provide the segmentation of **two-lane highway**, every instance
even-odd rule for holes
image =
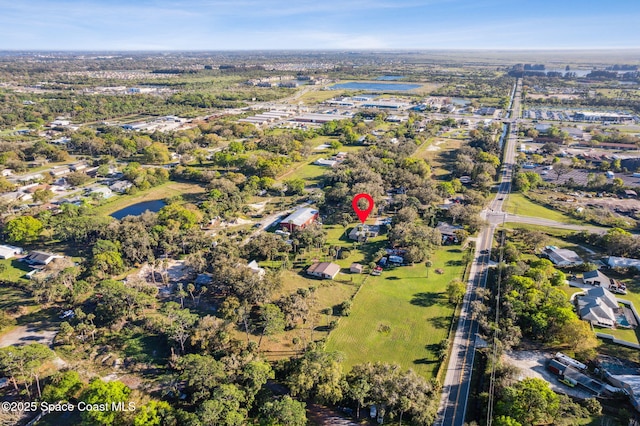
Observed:
[[[476,289],[485,287],[486,283],[490,255],[496,222],[490,221],[479,233],[476,245],[474,259],[467,284],[467,290],[462,302],[461,311],[454,338],[452,350],[443,387],[443,393],[437,418],[435,424],[439,426],[462,426],[465,420],[475,353],[475,341],[478,329],[478,323],[472,319],[471,304],[476,298]],[[504,201],[511,189],[511,183],[515,154],[517,121],[520,114],[520,99],[522,88],[522,81],[518,80],[515,84],[511,99],[511,111],[507,121],[511,123],[511,127],[504,136],[503,165],[497,193],[487,209],[481,213],[484,219],[491,215],[501,212]]]

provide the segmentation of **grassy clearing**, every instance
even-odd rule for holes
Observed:
[[[181,195],[188,199],[191,196],[204,193],[205,189],[199,184],[170,181],[145,191],[141,191],[135,194],[114,196],[109,199],[104,201],[97,207],[93,211],[95,215],[109,215],[116,211],[131,205],[141,202],[167,198],[172,196]]]
[[[316,151],[302,162],[295,163],[284,173],[278,177],[278,180],[288,180],[298,178],[307,181],[307,185],[310,185],[318,183],[323,175],[331,170],[331,168],[326,166],[321,166],[313,164],[313,162],[321,158],[328,159],[334,155],[334,150],[328,149]],[[363,148],[360,146],[343,146],[337,152],[355,152]],[[317,145],[327,143],[337,138],[317,138]]]
[[[413,157],[426,160],[431,166],[433,174],[437,177],[449,175],[451,169],[450,164],[456,151],[460,149],[464,142],[460,139],[455,139],[438,137],[436,138],[430,138],[414,153]]]
[[[437,250],[432,257],[433,265],[428,279],[424,265],[405,266],[384,271],[379,277],[370,276],[355,298],[350,316],[341,319],[337,328],[330,334],[327,345],[327,349],[340,351],[346,354],[345,366],[346,370],[357,363],[380,361],[400,364],[403,369],[413,369],[419,374],[427,378],[434,377],[439,364],[437,356],[438,345],[447,337],[454,310],[454,306],[448,303],[445,291],[447,283],[462,274],[462,252],[457,248],[448,247]],[[443,269],[443,274],[434,273],[435,269]]]
[[[0,265],[5,265],[2,268],[2,278],[0,282],[6,282],[22,284],[27,282],[29,280],[25,278],[24,279],[24,275],[31,270],[25,263],[21,262],[14,258],[15,259],[4,259],[0,260]]]
[[[530,200],[520,193],[511,193],[505,201],[505,210],[509,213],[515,214],[523,216],[538,217],[565,223],[575,224],[579,224],[583,223],[579,221],[555,210],[543,206]]]
[[[301,96],[299,98],[295,99],[295,103],[302,102],[308,105],[317,104],[325,101],[334,97],[342,95],[342,91],[336,90],[312,90],[305,93]]]

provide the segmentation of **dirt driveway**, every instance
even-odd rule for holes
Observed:
[[[38,322],[30,324],[17,326],[8,332],[0,336],[0,347],[26,345],[32,343],[40,343],[51,347],[54,338],[58,331],[58,327],[57,324]]]

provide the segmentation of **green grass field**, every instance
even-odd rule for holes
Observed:
[[[439,248],[432,256],[432,266],[427,279],[424,265],[405,266],[386,270],[378,277],[370,276],[354,299],[351,315],[341,319],[337,328],[330,333],[326,349],[342,351],[346,356],[345,369],[359,363],[380,361],[399,364],[404,369],[412,369],[425,378],[430,378],[435,376],[439,363],[437,356],[438,346],[448,335],[454,310],[454,306],[447,302],[446,286],[452,279],[460,277],[463,269],[461,252],[458,247]],[[435,269],[443,269],[443,274],[436,273]]]
[[[178,195],[182,195],[187,199],[191,195],[204,193],[205,189],[198,184],[170,181],[145,191],[141,191],[132,195],[116,195],[103,202],[98,206],[93,209],[94,215],[109,215],[125,207],[141,202],[167,198]]]
[[[26,283],[28,280],[23,276],[28,272],[32,270],[24,263],[20,262],[15,258],[13,259],[4,259],[0,260],[0,265],[4,265],[2,268],[1,278],[0,282],[5,281],[15,283]]]
[[[341,95],[343,91],[337,90],[312,90],[295,99],[295,103],[302,102],[305,104],[310,105],[320,103],[337,96]]]
[[[515,214],[523,216],[538,217],[565,223],[576,224],[580,224],[581,222],[562,213],[534,202],[519,193],[511,193],[507,198],[505,202],[505,210],[509,213]]]

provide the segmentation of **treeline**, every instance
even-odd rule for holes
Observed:
[[[501,296],[499,307],[499,324],[494,324],[497,289],[496,283],[489,290],[479,289],[478,294],[479,298],[472,303],[473,315],[478,321],[486,337],[499,340],[499,348],[504,351],[518,346],[522,337],[556,347],[563,346],[583,359],[588,359],[593,356],[597,341],[590,328],[589,324],[579,319],[566,295],[559,287],[563,285],[566,278],[564,273],[555,269],[549,260],[543,259],[527,262],[522,262],[520,250],[515,244],[509,243],[504,247],[505,265],[499,269],[500,292]],[[521,231],[515,237],[525,249],[533,253],[544,240],[534,231]]]

